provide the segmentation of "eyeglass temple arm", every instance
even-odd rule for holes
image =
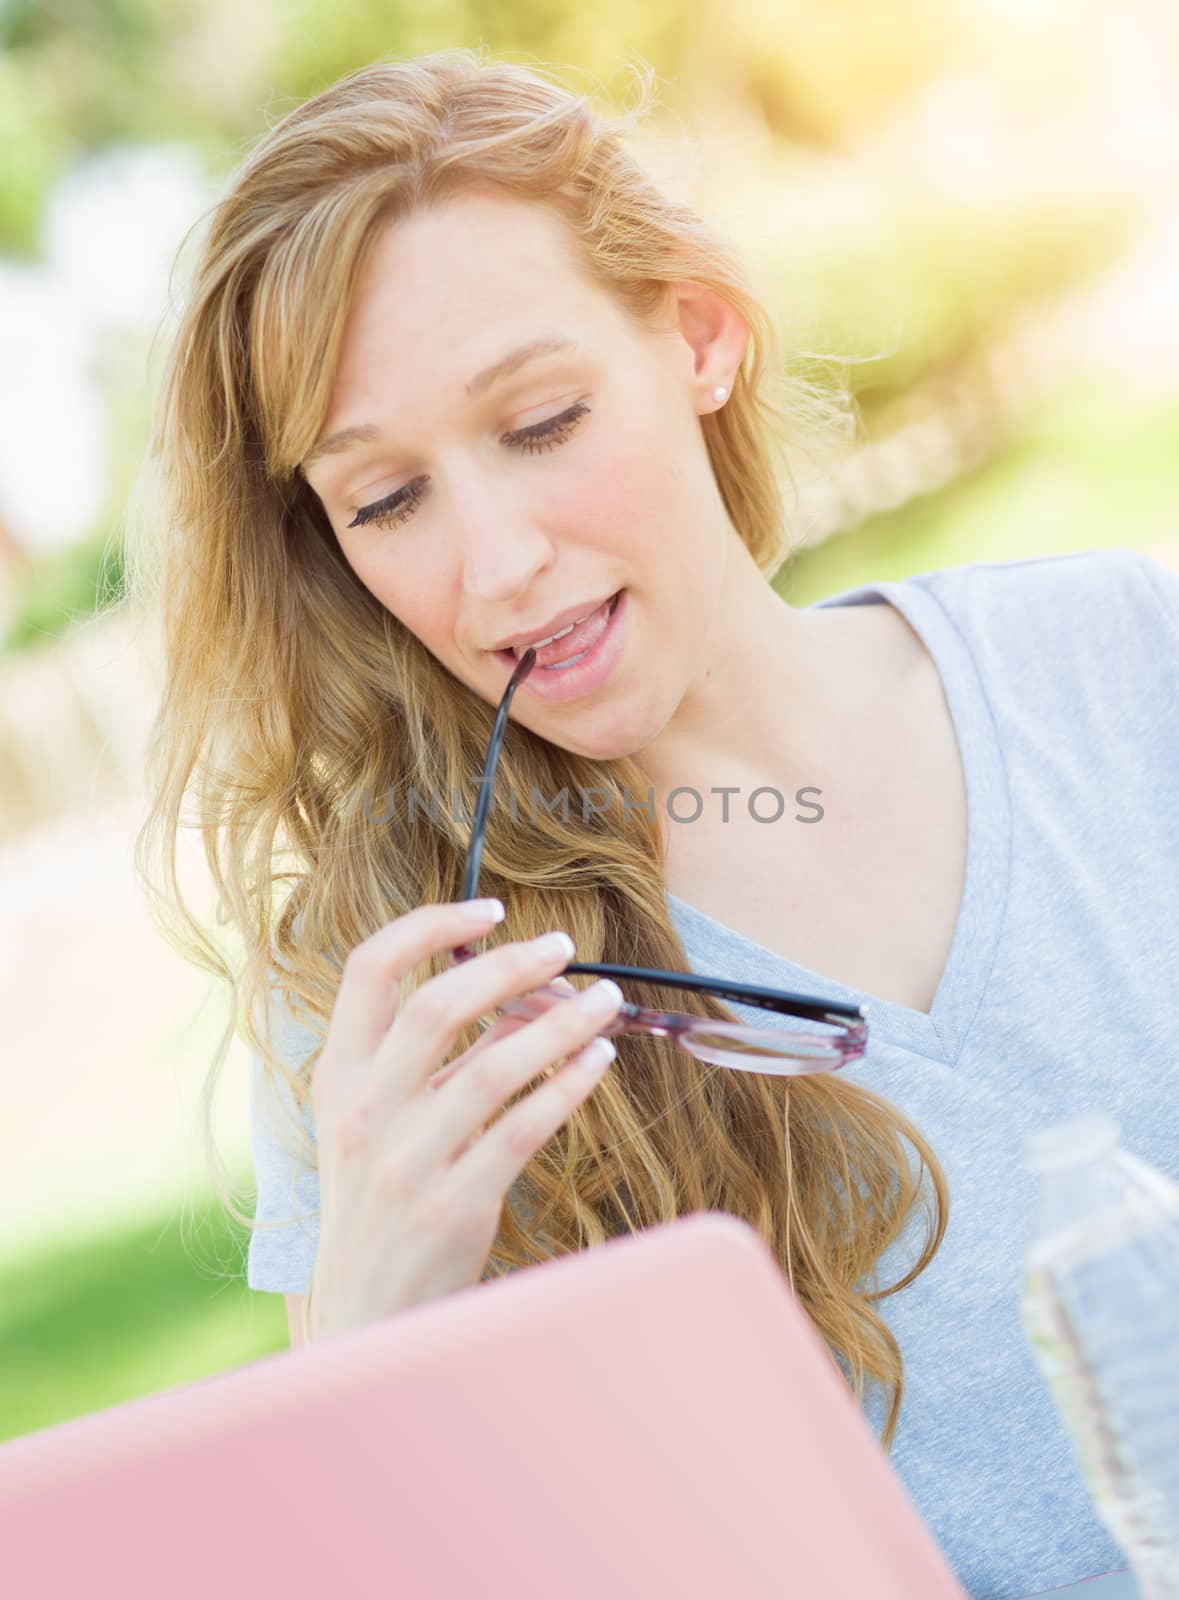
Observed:
[[[754,1006],[783,1014],[806,1017],[812,1020],[825,1020],[832,1017],[862,1020],[868,1015],[862,1005],[760,986],[739,984],[698,974],[632,967],[606,963],[585,963],[573,961],[562,967],[562,974],[579,973],[610,977],[627,982],[647,982],[686,991],[707,993],[721,999]]]
[[[861,1005],[751,985],[735,985],[726,981],[695,974],[633,967],[609,963],[574,962],[566,963],[561,974],[575,973],[609,977],[626,982],[646,982],[663,985],[687,992],[704,992],[725,1000],[752,1005],[778,1013],[815,1020],[860,1022],[867,1019],[866,1009]],[[451,951],[452,960],[456,963],[473,958],[476,953],[471,945],[461,945]]]
[[[536,651],[530,647],[524,652],[510,679],[496,714],[481,782],[460,899],[465,900],[476,898],[477,893],[486,818],[493,786],[493,781],[511,701],[518,686],[528,674],[536,660]]]

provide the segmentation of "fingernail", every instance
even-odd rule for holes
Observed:
[[[610,1040],[599,1036],[588,1044],[582,1054],[582,1058],[584,1065],[592,1069],[607,1065],[616,1057],[616,1048]]]
[[[463,909],[470,915],[480,921],[492,920],[497,923],[504,920],[506,913],[502,902],[497,898],[486,899],[463,902]]]
[[[595,1009],[607,1010],[618,1006],[622,1001],[622,994],[618,985],[609,979],[601,979],[584,992],[584,1003]]]

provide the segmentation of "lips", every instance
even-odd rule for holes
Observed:
[[[536,650],[536,669],[564,661],[590,649],[606,630],[614,604],[618,597],[617,593],[601,606],[598,610],[578,624],[568,633]],[[527,646],[500,653],[514,660],[519,660]]]

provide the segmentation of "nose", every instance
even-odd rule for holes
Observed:
[[[537,577],[554,561],[553,541],[508,496],[471,493],[464,507],[456,509],[460,524],[461,571],[464,593],[490,606],[501,605],[528,591]]]

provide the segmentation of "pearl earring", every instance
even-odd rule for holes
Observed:
[[[712,392],[712,399],[719,404],[724,402],[728,395],[728,391],[726,387],[717,385]]]

